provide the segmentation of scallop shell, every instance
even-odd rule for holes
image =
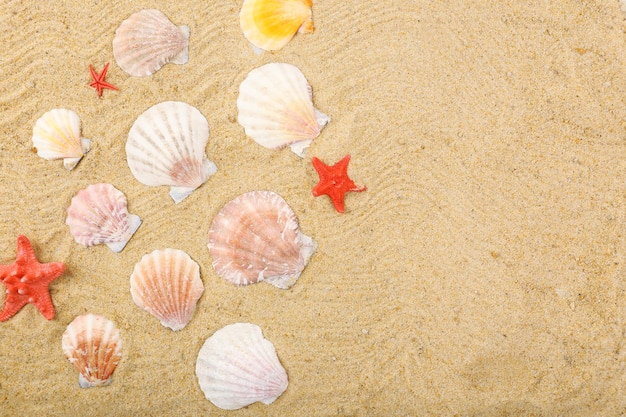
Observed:
[[[70,231],[76,242],[88,247],[104,243],[114,252],[120,252],[125,246],[142,222],[138,215],[129,214],[127,207],[127,200],[123,193],[110,184],[101,183],[91,185],[79,191],[71,200],[71,204],[67,210],[67,216],[66,223],[69,227]]]
[[[171,186],[170,196],[178,204],[217,171],[215,164],[207,159],[205,151],[209,135],[209,127],[206,119],[194,106],[181,102],[168,101],[154,105],[137,118],[130,130],[126,146],[128,165],[134,176],[145,185],[154,186],[166,185]]]
[[[64,167],[69,170],[73,169],[81,159],[91,148],[91,140],[80,137],[81,129],[81,123],[77,114],[71,110],[63,109],[53,109],[42,115],[37,121],[33,129],[33,136],[32,138],[34,149],[40,157],[49,160],[63,159]]]
[[[280,63],[271,63],[252,70],[241,84],[237,101],[238,111],[238,121],[245,129],[245,133],[260,145],[270,149],[282,148],[289,145],[294,153],[303,157],[305,150],[320,133],[321,129],[330,121],[329,117],[315,108],[312,101],[312,90],[304,76],[298,68],[290,64]]]
[[[68,359],[79,371],[79,385],[84,388],[107,385],[111,382],[112,375],[121,358],[122,344],[119,331],[115,326],[113,322],[101,316],[92,314],[86,314],[75,318],[68,326],[62,337],[62,348],[65,355]]]
[[[314,29],[312,18],[312,0],[244,0],[240,14],[240,25],[245,36],[255,47],[267,50],[277,50],[286,45],[297,32],[306,33],[313,33]]]
[[[189,26],[176,26],[161,11],[153,9],[147,9],[135,13],[125,20],[116,31],[113,43],[113,52],[116,62],[124,71],[133,76],[147,76],[154,73],[167,63],[184,64],[188,61],[188,42],[190,34]]]
[[[190,258],[188,254],[180,250],[170,249],[156,250],[146,255],[136,264],[130,279],[130,289],[133,300],[137,305],[159,319],[162,325],[176,331],[185,327],[192,317],[197,302],[205,289],[200,277],[198,264]]]
[[[254,191],[243,194],[225,205],[213,220],[208,237],[208,245],[213,261],[213,266],[218,275],[236,285],[246,285],[262,281],[266,281],[280,289],[288,289],[294,285],[316,248],[315,242],[300,231],[297,217],[282,197],[271,191]]]
[[[207,399],[218,407],[228,410],[235,410],[259,401],[265,404],[271,404],[287,389],[288,383],[287,373],[279,361],[273,344],[263,337],[261,329],[257,325],[246,323],[235,323],[227,326],[217,331],[207,339],[199,352],[196,365],[196,373],[199,384]]]

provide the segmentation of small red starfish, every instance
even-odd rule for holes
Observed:
[[[106,89],[118,90],[118,88],[107,82],[105,80],[109,65],[109,63],[107,63],[101,73],[99,74],[96,73],[91,64],[90,64],[89,68],[91,76],[93,80],[89,85],[97,90],[99,96],[102,96],[103,90]]]
[[[366,186],[361,187],[357,187],[353,181],[348,177],[347,170],[350,159],[350,155],[348,154],[333,166],[328,166],[316,157],[312,157],[312,163],[318,174],[320,179],[319,183],[313,188],[312,192],[315,197],[325,194],[330,197],[336,210],[342,214],[344,211],[344,197],[346,192],[360,192],[366,190]]]
[[[49,292],[48,285],[65,271],[65,265],[60,262],[47,263],[41,264],[37,259],[31,244],[26,236],[20,235],[17,240],[17,254],[16,261],[10,265],[0,265],[0,280],[6,285],[6,296],[4,308],[0,313],[0,321],[6,321],[16,314],[27,303],[33,304],[42,314],[46,319],[51,320],[55,314],[54,307]]]

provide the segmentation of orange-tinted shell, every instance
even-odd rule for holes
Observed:
[[[197,302],[205,289],[200,278],[199,265],[184,251],[173,249],[157,250],[144,256],[136,265],[130,279],[131,294],[134,302],[140,307],[159,319],[162,325],[176,331],[185,327],[192,317]]]
[[[114,323],[104,317],[92,314],[86,314],[75,318],[68,326],[62,337],[62,348],[65,355],[68,359],[79,371],[79,383],[82,388],[107,385],[111,382],[111,377],[121,357],[122,343],[119,330],[115,327]]]
[[[287,289],[294,285],[315,249],[315,244],[311,238],[301,233],[296,215],[281,196],[271,191],[254,191],[243,194],[225,205],[213,220],[209,233],[208,247],[213,259],[213,266],[218,274],[225,279],[237,285],[246,285],[262,281],[266,281],[281,289]]]
[[[312,33],[314,29],[311,10],[312,0],[244,0],[240,15],[240,25],[245,36],[255,47],[267,50],[277,50],[285,46],[298,31],[304,33]]]

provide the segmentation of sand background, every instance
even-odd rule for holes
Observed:
[[[275,416],[431,416],[614,416],[626,414],[624,329],[626,296],[625,271],[626,90],[625,17],[617,0],[589,1],[316,1],[313,8],[316,33],[296,36],[282,51],[255,56],[238,25],[239,1],[3,1],[0,10],[0,182],[0,263],[13,263],[17,234],[28,235],[41,262],[65,261],[68,271],[50,285],[57,316],[48,322],[30,304],[0,327],[0,415]],[[302,230],[320,245],[297,284],[287,292],[265,284],[236,288],[215,275],[206,243],[210,221],[225,203],[246,191],[269,189],[283,196],[298,215]],[[128,169],[124,147],[132,122],[149,107],[164,100],[181,100],[199,108],[212,128],[207,153],[220,170],[181,204],[174,206],[166,187],[147,187],[138,182]],[[234,322],[255,322],[274,345],[291,381],[288,389],[273,405],[256,404],[233,413],[220,410],[203,397],[194,374],[197,354],[205,339],[218,329]],[[247,138],[236,120],[238,86],[250,70],[270,61],[298,65],[312,86],[315,105],[333,119],[301,160],[288,150],[268,151]],[[146,253],[168,247],[184,250],[200,264],[205,291],[190,325],[175,334],[132,303],[128,280],[136,262]],[[159,8],[175,23],[191,27],[188,65],[168,65],[149,78],[130,77],[116,65],[112,52],[113,33],[124,19],[143,8]],[[126,194],[130,210],[144,221],[125,249],[117,255],[104,246],[84,248],[73,240],[64,222],[67,207],[77,191],[96,182],[109,182]],[[113,320],[122,332],[125,352],[109,387],[79,389],[76,372],[61,352],[61,334],[77,315],[92,312]],[[72,172],[31,152],[32,127],[43,112],[60,107],[72,109],[81,117],[83,136],[94,140],[94,148]],[[309,160],[314,156],[332,164],[350,152],[350,176],[368,192],[348,194],[345,214],[336,213],[327,197],[313,198],[310,192],[318,178]],[[111,61],[107,80],[120,89],[100,97],[89,86],[89,63],[98,70]]]

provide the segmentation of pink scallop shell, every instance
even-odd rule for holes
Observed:
[[[218,275],[237,285],[246,285],[262,281],[266,281],[281,289],[287,289],[294,285],[316,248],[315,242],[309,237],[301,233],[296,215],[281,196],[271,191],[254,191],[243,194],[225,205],[213,220],[208,236],[208,245],[213,261],[213,266]]]
[[[115,252],[121,251],[141,224],[141,219],[137,216],[129,213],[127,209],[127,200],[123,193],[110,184],[100,183],[91,185],[80,191],[72,199],[71,204],[67,210],[66,224],[70,227],[70,232],[76,241],[88,247],[104,243]]]
[[[135,13],[125,20],[116,31],[113,43],[113,54],[118,65],[129,74],[135,76],[146,76],[154,73],[167,63],[185,64],[188,60],[188,42],[191,30],[186,26],[176,26],[161,11],[153,9],[146,9]]]

